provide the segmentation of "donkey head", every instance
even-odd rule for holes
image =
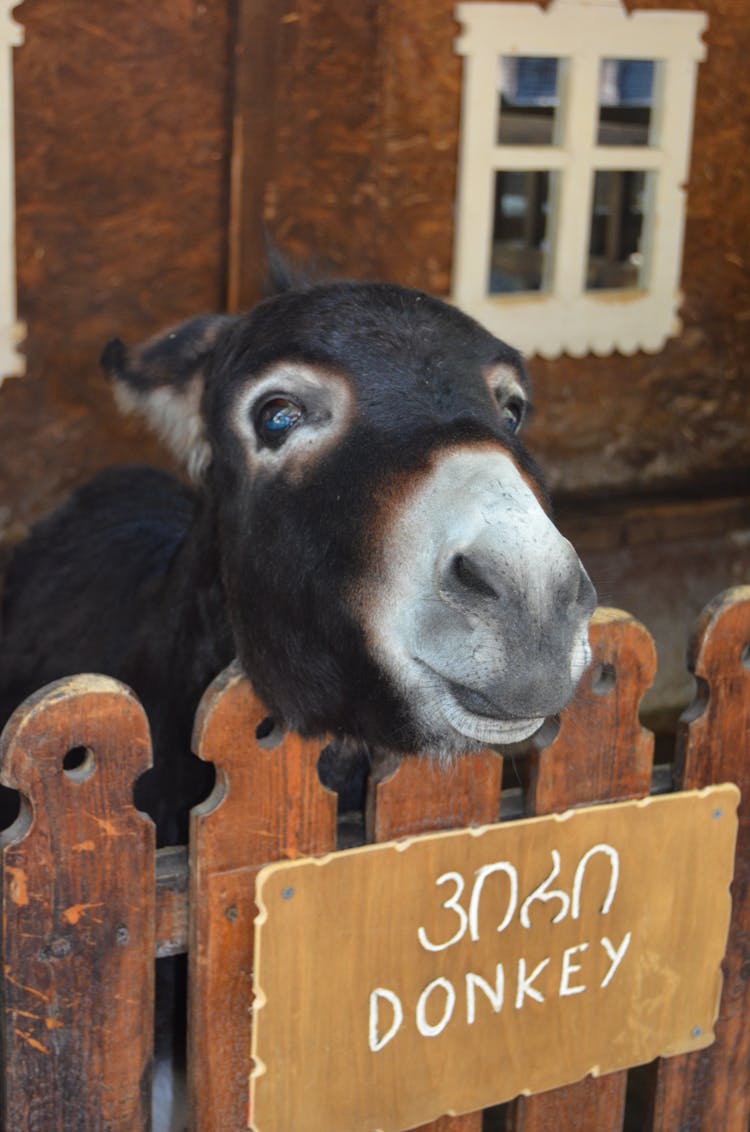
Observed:
[[[341,283],[292,291],[267,300],[248,315],[193,319],[130,353],[118,342],[110,344],[103,360],[127,405],[139,407],[193,471],[212,513],[228,613],[239,659],[270,711],[304,734],[342,733],[391,750],[451,754],[525,739],[567,704],[590,657],[587,632],[596,594],[575,552],[550,521],[544,480],[518,438],[528,411],[528,383],[519,354],[455,309],[422,293],[389,285]]]

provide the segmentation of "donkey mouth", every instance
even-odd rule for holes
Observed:
[[[419,662],[437,685],[436,689],[438,701],[443,715],[452,729],[464,738],[487,745],[506,745],[524,741],[536,733],[545,722],[546,717],[521,717],[511,715],[490,700],[485,694],[450,680],[422,662]]]
[[[519,722],[513,717],[494,704],[486,695],[481,692],[451,681],[446,681],[447,686],[458,704],[471,714],[481,718],[498,722]]]

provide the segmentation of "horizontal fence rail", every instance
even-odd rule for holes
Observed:
[[[85,675],[61,681],[38,692],[16,711],[0,738],[0,782],[20,792],[24,800],[18,821],[2,836],[2,1127],[6,1129],[140,1132],[150,1126],[154,957],[189,953],[188,1091],[191,1126],[197,1132],[234,1132],[247,1127],[253,987],[253,928],[256,873],[269,862],[331,852],[337,846],[336,798],[322,786],[316,769],[322,746],[291,733],[257,740],[266,712],[235,665],[207,690],[195,721],[194,750],[217,767],[217,787],[191,815],[189,846],[156,851],[153,824],[133,806],[133,784],[151,763],[146,716],[131,691],[109,678]],[[679,727],[672,785],[675,791],[734,781],[743,793],[722,1006],[714,1045],[700,1052],[663,1060],[634,1073],[620,1072],[511,1102],[501,1110],[442,1117],[419,1132],[621,1132],[636,1105],[642,1132],[746,1132],[750,1115],[750,809],[744,800],[750,780],[750,587],[728,590],[707,607],[696,628],[688,655],[697,695]],[[593,662],[551,742],[531,755],[523,806],[516,790],[503,792],[503,759],[493,752],[467,757],[444,769],[426,759],[409,758],[369,781],[365,840],[375,842],[648,795],[654,789],[653,736],[639,724],[638,707],[657,670],[654,643],[644,627],[619,610],[598,610],[591,627]],[[653,862],[669,881],[670,861]]]

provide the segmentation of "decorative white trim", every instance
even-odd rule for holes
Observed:
[[[15,202],[14,152],[13,73],[12,48],[22,45],[24,38],[23,28],[12,18],[12,11],[22,0],[0,0],[0,385],[6,376],[16,376],[25,373],[25,358],[17,349],[25,335],[25,327],[17,318],[15,266]]]
[[[659,352],[669,336],[679,333],[680,282],[685,206],[697,65],[706,56],[701,36],[708,23],[702,12],[644,10],[628,14],[620,0],[556,0],[545,10],[532,3],[459,2],[455,13],[463,28],[455,48],[464,58],[461,143],[452,298],[456,304],[528,354],[546,356],[647,352]],[[546,291],[521,294],[488,293],[496,170],[558,170],[550,232],[550,277]],[[650,170],[642,243],[649,274],[642,288],[592,291],[585,287],[594,170]],[[553,57],[567,61],[557,132],[552,145],[497,145],[497,63],[501,56]],[[649,59],[658,62],[648,146],[600,146],[596,141],[601,61],[611,59]]]

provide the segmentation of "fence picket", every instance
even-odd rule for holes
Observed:
[[[653,1132],[677,1132],[682,1128],[746,1132],[750,1111],[750,879],[750,611],[750,587],[737,587],[718,596],[704,611],[691,643],[689,665],[699,682],[697,702],[678,732],[677,782],[682,789],[699,788],[715,782],[732,781],[740,785],[741,795],[735,877],[732,886],[732,916],[724,974],[721,1016],[716,1028],[716,1042],[704,1051],[663,1061],[659,1064]]]
[[[368,804],[368,840],[378,842],[431,831],[492,823],[499,819],[502,778],[502,759],[490,752],[480,755],[466,757],[446,770],[437,764],[415,758],[406,759],[392,775],[372,784]],[[444,1116],[419,1128],[415,1132],[482,1132],[482,1112],[457,1116]]]
[[[11,718],[0,740],[0,780],[29,798],[33,816],[2,837],[3,1060],[2,1128],[9,1129],[74,1129],[81,1131],[141,1132],[150,1125],[150,1084],[153,1019],[154,914],[154,826],[132,806],[133,781],[150,765],[150,739],[144,711],[128,689],[107,677],[83,676],[55,683],[32,696]],[[77,749],[81,766],[64,768],[65,755]]]
[[[149,725],[132,692],[105,676],[78,676],[43,689],[17,710],[0,738],[0,782],[19,790],[31,803],[14,827],[0,837],[3,966],[1,1127],[139,1132],[149,1127],[154,955],[184,951],[186,906],[191,993],[189,1012],[189,1094],[193,1132],[239,1132],[247,1127],[255,879],[259,868],[271,861],[335,849],[337,805],[316,774],[320,745],[288,733],[274,746],[255,734],[267,714],[237,666],[231,666],[207,691],[196,719],[195,750],[217,768],[217,790],[191,817],[188,897],[184,894],[185,848],[165,851],[157,878],[153,825],[132,806],[133,783],[150,764]],[[653,642],[644,628],[620,611],[599,610],[590,631],[595,660],[551,745],[532,759],[528,804],[532,814],[559,812],[573,806],[648,794],[654,738],[638,722],[638,706],[656,671]],[[699,1053],[664,1060],[654,1067],[652,1109],[643,1126],[651,1131],[747,1132],[750,1105],[750,803],[742,801],[722,1011],[714,1045]],[[708,606],[694,636],[690,661],[699,693],[678,735],[677,787],[691,789],[729,780],[750,794],[750,586],[728,591]],[[497,821],[500,811],[502,760],[489,753],[462,759],[446,770],[430,760],[405,759],[392,774],[371,783],[366,824],[371,842]],[[622,1132],[627,1074],[617,1073],[514,1101],[507,1108],[507,1132]],[[482,1112],[437,1118],[415,1132],[482,1132]],[[79,766],[65,758],[77,749]]]
[[[325,852],[336,847],[336,798],[321,785],[317,772],[320,743],[307,742],[290,732],[272,750],[260,746],[255,731],[268,714],[235,664],[210,686],[199,708],[194,734],[195,753],[216,765],[218,790],[191,814],[190,847],[190,874],[188,1082],[192,1128],[197,1132],[239,1132],[247,1127],[249,1087],[255,879],[260,866],[275,860]]]
[[[529,812],[538,815],[564,811],[570,807],[620,798],[647,796],[650,788],[654,738],[638,721],[638,707],[656,672],[656,655],[653,640],[642,625],[618,610],[599,609],[592,622],[590,637],[594,659],[573,702],[562,716],[560,730],[552,744],[534,759],[529,795]],[[589,1077],[576,1084],[548,1093],[518,1098],[509,1108],[507,1123],[508,1132],[559,1132],[575,1128],[577,1132],[621,1132],[624,1115],[626,1073],[616,1073],[597,1079]]]

